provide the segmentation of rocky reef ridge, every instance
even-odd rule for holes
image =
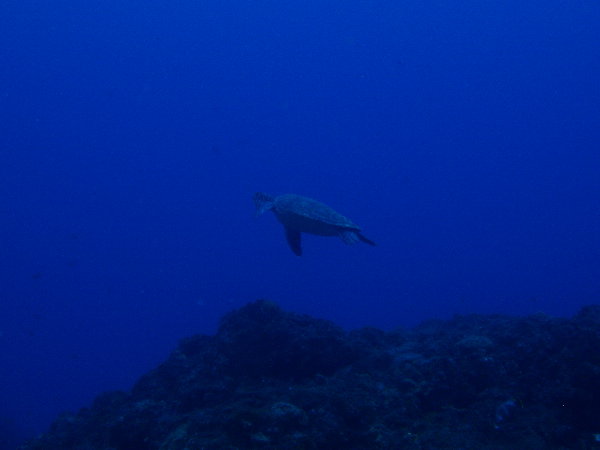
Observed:
[[[410,330],[383,331],[369,327],[347,332],[327,321],[284,311],[275,304],[261,299],[225,316],[215,336],[198,335],[183,340],[167,361],[141,378],[130,392],[111,392],[100,395],[90,407],[58,418],[47,433],[25,444],[22,449],[124,449],[479,449],[525,448],[530,449],[600,449],[600,306],[584,307],[573,319],[557,319],[539,315],[522,318],[469,315],[446,321],[430,321]]]

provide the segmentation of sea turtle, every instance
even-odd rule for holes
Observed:
[[[371,245],[376,244],[362,235],[360,227],[344,216],[338,213],[328,206],[313,199],[293,194],[287,194],[274,197],[258,191],[253,197],[257,216],[268,210],[272,210],[285,229],[287,241],[292,251],[298,256],[302,255],[301,238],[302,232],[325,236],[339,236],[345,244],[352,244],[361,241]]]

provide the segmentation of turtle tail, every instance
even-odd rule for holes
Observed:
[[[256,192],[253,197],[256,209],[256,216],[260,215],[266,211],[271,209],[273,207],[274,197],[264,193],[260,192]]]

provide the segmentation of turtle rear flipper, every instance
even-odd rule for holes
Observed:
[[[298,256],[302,256],[301,239],[301,233],[295,230],[285,227],[285,232],[287,241],[292,251]]]
[[[343,242],[350,245],[358,242],[359,240],[370,245],[375,246],[376,244],[372,241],[367,238],[358,231],[351,229],[344,229],[339,232],[339,235]]]
[[[372,246],[376,246],[376,243],[367,238],[359,232],[356,233],[356,234],[361,241]]]
[[[253,197],[256,209],[256,216],[260,215],[266,211],[272,209],[274,204],[274,197],[271,196],[265,193],[260,192],[256,192]]]
[[[359,239],[356,232],[354,230],[348,229],[344,229],[339,231],[339,236],[345,244],[351,245],[357,243]]]

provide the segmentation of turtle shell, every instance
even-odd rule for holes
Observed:
[[[277,215],[284,224],[293,226],[294,216],[307,219],[315,223],[321,223],[325,226],[345,228],[356,230],[360,230],[360,228],[348,218],[338,213],[328,206],[316,200],[302,196],[291,194],[284,194],[275,198],[274,205],[274,209]]]

